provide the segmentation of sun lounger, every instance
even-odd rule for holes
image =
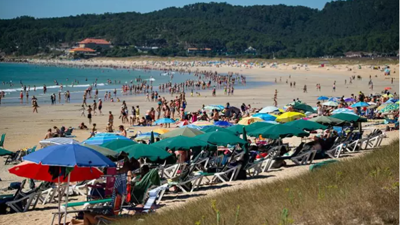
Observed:
[[[26,193],[22,192],[22,187],[21,189],[12,201],[9,201],[5,203],[14,211],[17,212],[25,212],[30,209],[34,209],[36,206],[40,198],[44,183],[40,183],[42,184],[40,185],[34,189]]]
[[[342,152],[343,148],[343,144],[339,144],[341,145],[334,146],[330,149],[324,152],[331,158],[339,158]]]
[[[241,168],[241,165],[237,165],[230,168],[226,170],[226,171],[214,173],[214,175],[211,180],[211,183],[216,183],[220,181],[224,183],[227,182],[229,182],[237,179],[235,178],[237,177],[239,172]]]

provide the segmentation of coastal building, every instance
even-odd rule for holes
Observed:
[[[257,54],[257,50],[251,46],[247,48],[244,52],[245,54],[250,55],[256,55]]]
[[[80,48],[84,48],[97,49],[99,48],[104,49],[108,49],[111,47],[111,43],[109,42],[104,39],[87,38],[78,43]]]
[[[212,51],[212,49],[210,48],[188,48],[187,51],[188,54],[206,54]]]
[[[93,49],[89,48],[85,48],[77,47],[78,48],[73,48],[68,51],[69,55],[72,56],[77,56],[82,54],[83,56],[88,57],[92,57],[97,55],[96,51]]]
[[[135,46],[135,47],[138,51],[140,53],[148,53],[150,51],[155,51],[159,49],[159,47],[153,46],[154,47],[148,46]]]

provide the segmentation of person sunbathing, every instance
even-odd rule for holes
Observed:
[[[48,139],[53,137],[52,129],[51,128],[49,129],[48,130],[44,138],[44,139]]]
[[[79,129],[84,130],[82,129],[88,130],[88,128],[84,123],[83,121],[78,127]]]

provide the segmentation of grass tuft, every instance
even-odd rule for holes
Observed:
[[[119,221],[121,225],[144,224],[160,224],[167,225],[183,224],[214,225],[231,224],[240,225],[263,224],[270,225],[309,224],[399,224],[399,140],[361,157],[342,161],[291,179],[287,179],[232,191],[226,191],[217,196],[200,198],[195,201],[190,202],[181,207],[166,209],[161,212],[143,216],[144,222],[136,219],[127,219]]]

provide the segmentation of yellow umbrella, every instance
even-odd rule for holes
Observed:
[[[305,117],[305,114],[300,113],[296,112],[287,112],[285,113],[284,113],[277,117],[276,121],[279,122],[284,122],[282,123],[288,122],[301,118]]]
[[[387,98],[392,98],[393,96],[393,94],[385,94],[383,95],[382,96],[382,97]]]
[[[258,117],[245,117],[247,118],[242,118],[239,122],[238,124],[244,125],[248,125],[255,122],[260,122],[265,121]]]
[[[170,131],[171,130],[163,129],[157,129],[153,131],[153,132],[161,134],[164,134]]]

